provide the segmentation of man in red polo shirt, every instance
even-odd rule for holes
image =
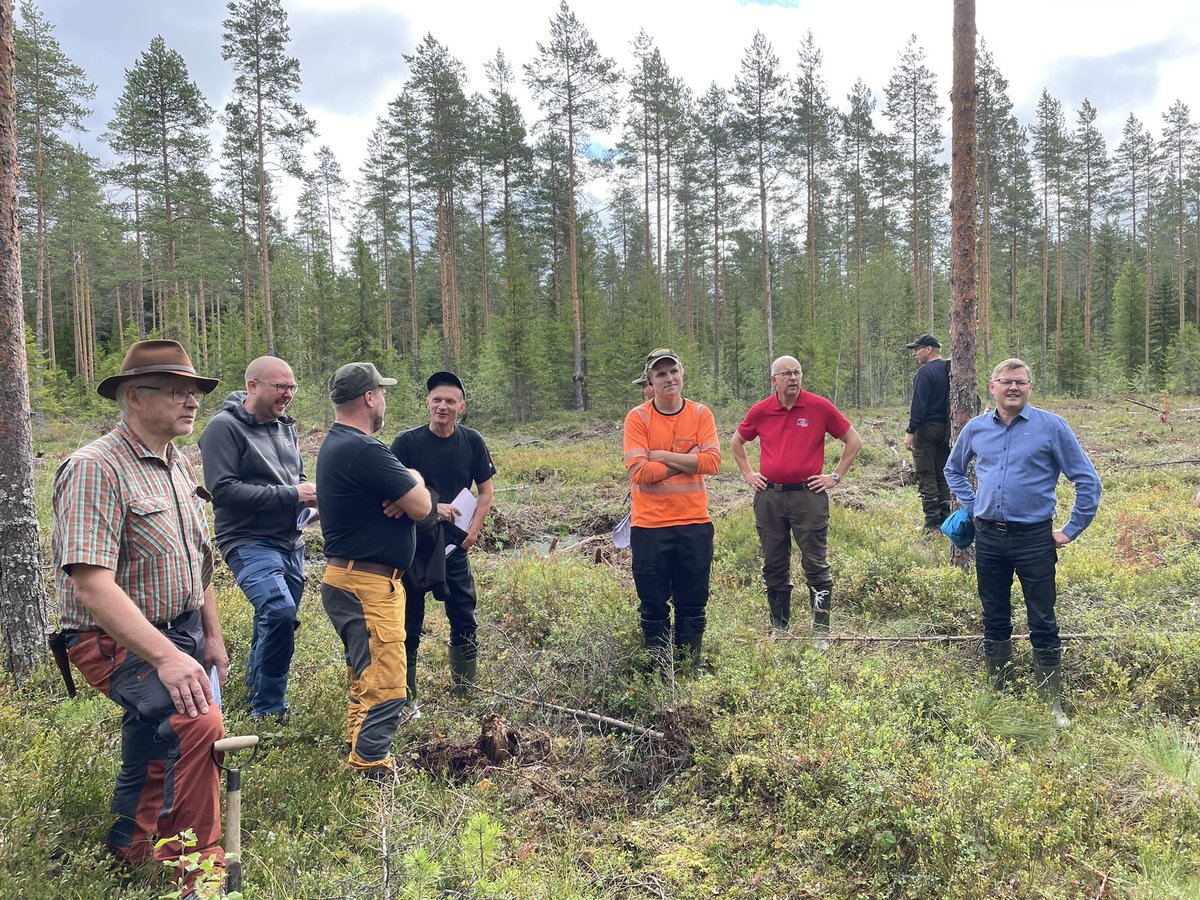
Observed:
[[[770,377],[776,392],[751,407],[732,437],[731,451],[746,483],[754,489],[754,512],[764,560],[762,571],[767,590],[773,637],[788,632],[793,584],[790,577],[791,537],[796,539],[810,596],[814,630],[829,633],[833,581],[826,554],[829,519],[828,491],[841,481],[861,448],[862,440],[850,423],[828,399],[802,390],[803,371],[797,359],[786,355],[773,362]],[[826,433],[844,442],[841,458],[832,474],[824,474]],[[760,471],[751,470],[744,444],[760,437]],[[817,647],[828,645],[822,639]]]

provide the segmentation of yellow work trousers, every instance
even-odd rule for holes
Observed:
[[[322,604],[344,645],[349,686],[348,693],[347,734],[350,746],[349,763],[357,769],[395,768],[390,748],[406,701],[405,598],[398,570],[394,577],[327,566],[322,585]]]

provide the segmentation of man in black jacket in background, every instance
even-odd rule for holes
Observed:
[[[910,418],[904,442],[905,449],[913,453],[913,463],[924,514],[924,531],[936,532],[950,513],[951,505],[950,492],[943,471],[949,455],[949,363],[940,356],[940,342],[931,334],[924,334],[906,345],[921,365],[914,378]]]
[[[245,375],[246,390],[231,392],[220,411],[210,419],[200,439],[205,484],[214,499],[216,541],[239,586],[254,607],[253,628],[245,676],[253,719],[270,716],[281,719],[287,710],[286,692],[304,580],[303,545],[296,518],[304,506],[316,506],[316,487],[307,480],[298,446],[295,420],[284,412],[298,390],[291,367],[281,359],[265,355],[250,362]]]

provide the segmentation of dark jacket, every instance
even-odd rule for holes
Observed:
[[[907,429],[908,433],[915,433],[922,425],[933,422],[949,422],[949,364],[947,360],[939,358],[925,363],[918,370],[914,378],[913,391],[909,423]]]
[[[260,422],[243,406],[246,391],[233,391],[227,398],[221,411],[210,419],[199,440],[205,485],[214,499],[216,541],[223,555],[249,541],[268,541],[284,550],[292,550],[301,545],[301,535],[295,525],[301,509],[296,485],[306,479],[299,451],[295,419],[285,415],[271,422]]]
[[[426,517],[416,523],[416,549],[412,564],[405,574],[408,581],[418,589],[425,592],[432,591],[436,600],[445,601],[449,596],[449,589],[446,583],[446,546],[452,544],[456,546],[455,553],[462,552],[459,547],[468,534],[456,524],[439,519],[437,509],[439,499],[434,489],[429,489],[431,500],[431,511]]]

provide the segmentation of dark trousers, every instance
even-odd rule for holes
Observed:
[[[677,620],[704,616],[709,596],[709,582],[713,553],[714,525],[710,522],[657,528],[631,527],[632,572],[640,604],[640,613],[643,621],[670,621],[668,600],[673,600]]]
[[[1058,553],[1053,540],[1051,521],[1009,527],[1003,531],[983,520],[976,519],[976,567],[978,590],[982,605],[985,640],[1008,641],[1012,634],[1012,612],[1011,597],[1013,574],[1019,578],[1024,594],[1031,645],[1049,665],[1055,663],[1061,647],[1055,612],[1056,592],[1055,573]]]
[[[951,495],[944,473],[949,454],[949,423],[945,421],[924,423],[913,434],[913,463],[925,519],[925,528],[937,529],[950,512]]]
[[[220,837],[219,771],[211,756],[212,743],[225,736],[221,711],[211,704],[207,713],[193,717],[179,713],[152,665],[118,644],[102,630],[70,633],[67,639],[69,657],[87,681],[122,709],[121,764],[111,805],[117,819],[108,836],[109,848],[122,859],[133,863],[154,857],[161,861],[176,860],[185,852],[197,852],[203,857],[211,857],[219,868],[224,866],[224,853],[217,843]],[[181,616],[162,630],[175,646],[201,663],[205,645],[199,609]],[[170,838],[190,828],[196,833],[196,845],[186,851],[177,840],[155,847],[155,838]],[[178,875],[187,891],[197,875]]]
[[[753,500],[756,527],[763,556],[762,573],[767,590],[791,590],[793,586],[790,575],[792,538],[800,550],[802,567],[808,586],[826,588],[832,583],[831,568],[827,559],[827,546],[829,522],[829,498],[826,492],[815,493],[807,490],[786,492],[766,490],[755,492]]]
[[[476,617],[477,597],[475,584],[469,563],[468,553],[459,548],[445,558],[446,578],[448,596],[444,603],[450,627],[450,646],[476,646],[477,621]],[[415,586],[406,572],[402,580],[406,596],[405,611],[406,650],[412,657],[417,655],[425,617],[427,592]]]

